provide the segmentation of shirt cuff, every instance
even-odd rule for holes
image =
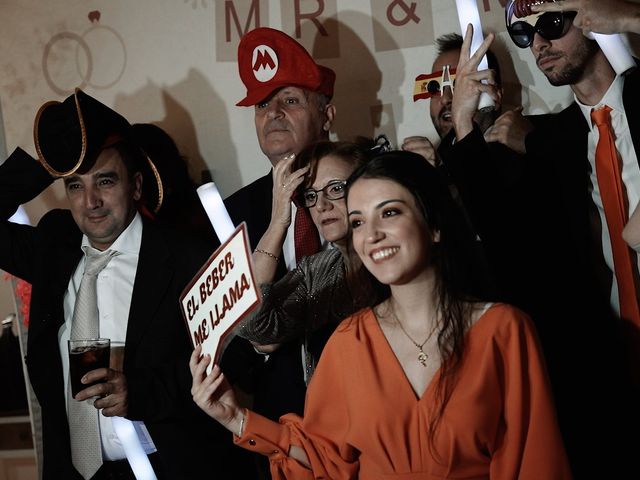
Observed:
[[[241,438],[234,434],[234,443],[248,450],[268,456],[272,460],[279,458],[288,456],[288,452],[290,447],[290,429],[286,426],[268,419],[254,412],[247,410],[245,419],[243,432]]]

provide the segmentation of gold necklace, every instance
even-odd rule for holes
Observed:
[[[431,330],[426,339],[420,344],[413,339],[408,333],[403,326],[395,313],[395,310],[391,306],[391,312],[396,322],[401,330],[412,343],[418,348],[419,352],[417,359],[421,363],[423,367],[427,367],[428,354],[424,352],[423,347],[429,340],[432,336],[435,331],[437,326],[437,322]]]

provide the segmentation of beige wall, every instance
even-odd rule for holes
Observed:
[[[427,115],[428,101],[411,102],[414,76],[429,72],[434,56],[433,39],[459,28],[453,0],[278,0],[58,0],[47,2],[32,0],[0,0],[0,103],[8,152],[19,146],[34,154],[32,131],[33,117],[43,101],[64,99],[77,85],[123,114],[132,122],[154,122],[169,131],[189,160],[192,175],[198,182],[207,169],[225,196],[268,171],[267,160],[259,153],[252,122],[252,109],[234,106],[244,93],[234,59],[240,31],[258,25],[279,28],[294,36],[299,26],[300,41],[324,63],[338,71],[335,100],[339,113],[332,136],[341,139],[356,134],[372,135],[384,132],[396,143],[407,135],[424,134],[435,140],[436,136]],[[504,29],[503,0],[478,0],[484,29],[498,32],[496,50],[503,66],[509,104],[524,103],[526,114],[557,110],[569,102],[568,88],[551,88],[531,62],[531,52],[513,47]],[[54,187],[26,206],[33,222],[47,209],[64,202],[61,190]],[[0,316],[12,308],[3,292],[0,296]]]

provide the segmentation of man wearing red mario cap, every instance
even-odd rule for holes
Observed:
[[[335,106],[329,103],[333,93],[335,74],[331,69],[318,65],[300,44],[284,33],[270,28],[258,28],[243,36],[238,48],[238,64],[240,76],[247,90],[245,98],[238,102],[237,106],[254,106],[256,131],[262,151],[274,165],[287,154],[296,154],[308,144],[326,138],[335,115]]]
[[[317,64],[302,45],[281,31],[269,28],[256,28],[242,37],[238,49],[238,65],[240,76],[247,90],[246,95],[237,105],[242,106],[254,106],[256,132],[261,149],[275,169],[274,175],[270,172],[232,195],[225,202],[230,215],[236,224],[243,221],[247,223],[251,243],[255,248],[269,227],[272,214],[274,179],[278,190],[291,186],[293,179],[290,155],[297,154],[305,147],[319,140],[327,140],[336,112],[335,106],[330,103],[333,93],[335,74],[331,69]],[[254,376],[254,407],[265,416],[276,420],[283,414],[290,412],[302,413],[306,388],[301,358],[301,346],[299,342],[281,345],[279,349],[266,357],[257,354],[246,340],[238,338],[230,345],[221,363],[226,375],[231,381],[240,380],[257,365],[258,371]],[[274,281],[295,267],[301,254],[314,253],[302,249],[294,237],[300,238],[302,234],[317,238],[317,232],[312,222],[300,227],[300,216],[307,210],[297,208],[291,203],[290,223],[286,231],[282,253],[275,252],[277,266]],[[274,258],[265,256],[261,260],[273,262]],[[252,360],[243,362],[240,358]]]

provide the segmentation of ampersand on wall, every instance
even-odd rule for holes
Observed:
[[[422,20],[415,14],[416,8],[416,2],[412,2],[408,5],[405,1],[401,0],[393,0],[387,8],[387,17],[390,23],[395,26],[402,26],[406,24],[410,21],[418,23]],[[394,11],[400,8],[404,13],[404,17],[399,19],[394,16]]]

